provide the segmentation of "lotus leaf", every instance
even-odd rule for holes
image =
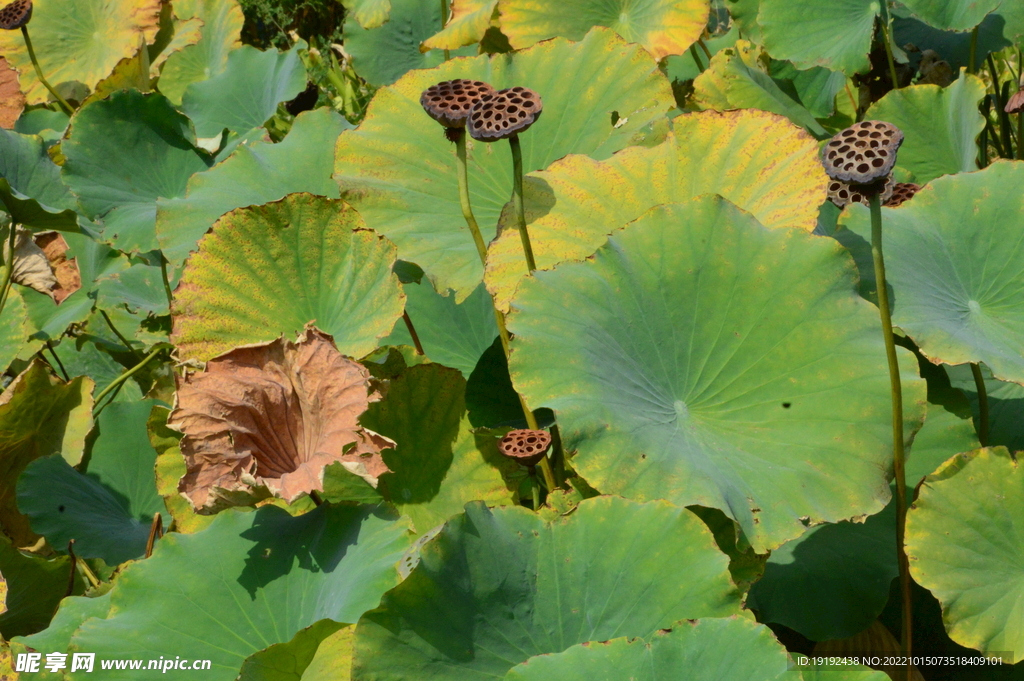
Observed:
[[[99,280],[97,288],[97,302],[100,309],[109,310],[123,307],[134,313],[140,311],[162,315],[168,314],[169,301],[163,281],[162,268],[143,262],[137,262],[124,271],[114,273]]]
[[[950,65],[954,72],[969,65],[970,56],[971,32],[942,31],[909,16],[907,17],[895,17],[893,23],[893,35],[897,45],[913,44],[922,51],[930,49],[935,51]],[[976,63],[982,63],[987,55],[1010,46],[1009,33],[1004,36],[1004,31],[1008,28],[1003,18],[997,14],[988,14],[978,27],[976,55]]]
[[[437,290],[454,289],[457,303],[466,298],[481,281],[482,268],[459,206],[454,152],[438,125],[421,110],[419,93],[432,84],[458,77],[484,80],[499,89],[524,83],[540,94],[550,115],[542,117],[522,138],[524,171],[539,170],[564,155],[576,152],[603,159],[627,145],[674,104],[669,83],[653,61],[640,47],[628,46],[608,29],[594,29],[578,44],[556,38],[514,55],[454,59],[435,69],[412,72],[377,93],[360,128],[343,133],[338,140],[334,174],[344,194],[370,226],[395,242],[403,259],[415,262],[425,270]],[[486,240],[492,239],[500,210],[509,200],[512,183],[509,145],[470,144],[470,191],[474,210]],[[617,126],[610,117],[612,110],[618,112]],[[575,74],[568,82],[563,74]]]
[[[964,31],[972,29],[982,22],[987,15],[1001,5],[1001,0],[903,0],[902,4],[914,15],[928,24],[937,28],[958,31]]]
[[[227,65],[228,54],[240,44],[240,34],[244,21],[243,13],[236,0],[176,0],[173,6],[175,15],[182,20],[202,20],[201,39],[194,45],[186,46],[179,52],[169,55],[160,73],[158,88],[173,103],[180,104],[186,89],[191,83],[201,81],[221,73]]]
[[[111,615],[105,619],[89,619],[75,632],[70,650],[95,652],[98,658],[150,658],[179,656],[213,660],[213,668],[203,675],[214,680],[234,681],[245,658],[261,649],[290,640],[294,632],[326,618],[349,623],[377,604],[382,593],[396,584],[399,578],[394,566],[409,545],[407,524],[371,507],[324,507],[294,518],[275,506],[252,512],[230,510],[220,513],[208,529],[193,535],[169,534],[159,541],[151,559],[132,564],[123,571],[111,596]],[[97,670],[81,679],[118,678],[123,672]],[[141,671],[133,677],[141,680],[166,678],[160,671]]]
[[[18,637],[15,643],[27,646],[36,650],[59,651],[68,649],[72,635],[83,622],[92,617],[107,618],[110,607],[110,592],[97,597],[73,596],[63,598],[47,629],[31,635]],[[66,557],[59,561],[65,565],[70,562]]]
[[[363,28],[370,29],[380,26],[388,21],[391,10],[391,0],[341,0],[344,7],[349,10]]]
[[[791,60],[799,69],[820,66],[845,73],[850,76],[869,69],[868,57],[876,17],[881,9],[877,0],[833,0],[823,3],[818,0],[760,0],[760,10],[756,19],[762,30],[764,46],[774,58]],[[795,25],[801,26],[799,31],[792,30]]]
[[[275,644],[250,656],[242,665],[240,674],[237,681],[300,681],[307,678],[305,673],[324,641],[337,634],[347,633],[351,639],[351,626],[325,619],[301,630],[288,642]],[[348,669],[340,664],[334,671],[333,681],[349,681]]]
[[[90,89],[110,74],[120,60],[134,56],[139,49],[140,40],[151,43],[159,30],[160,0],[76,0],[72,3],[61,0],[34,0],[31,27],[32,42],[42,69],[48,80],[55,85],[72,81],[80,82]],[[36,77],[22,37],[18,31],[0,31],[0,51],[21,75],[22,86],[30,105],[45,102],[50,95]]]
[[[40,138],[0,129],[0,201],[15,223],[39,229],[57,229],[78,231],[77,218],[74,212],[76,201],[68,189],[61,181],[60,168],[51,161]]]
[[[836,112],[836,96],[843,92],[848,86],[852,88],[848,78],[843,73],[820,67],[799,71],[788,62],[772,61],[770,68],[770,74],[775,82],[786,92],[794,96],[816,118],[828,118]],[[844,104],[852,105],[851,96],[847,93],[842,94]]]
[[[451,7],[451,17],[442,30],[425,41],[422,46],[432,49],[447,49],[452,50],[479,42],[491,25],[491,21],[498,4],[498,0],[452,0]]]
[[[732,20],[738,27],[743,37],[759,44],[763,43],[761,28],[757,20],[760,7],[761,0],[724,0],[724,4],[728,11]]]
[[[77,196],[84,211],[90,218],[104,220],[103,237],[121,250],[145,252],[157,248],[154,230],[157,199],[184,196],[188,179],[192,174],[208,168],[203,155],[195,146],[195,138],[188,119],[176,111],[166,98],[157,94],[145,95],[134,90],[117,92],[109,98],[86,105],[75,117],[62,148],[67,160],[63,169],[63,179]],[[124,153],[125,148],[133,149],[131,154]]]
[[[381,607],[366,614],[357,626],[353,676],[380,681],[417,678],[468,680],[501,677],[512,667],[535,655],[560,652],[577,643],[648,633],[684,618],[727,616],[736,612],[739,600],[728,576],[727,558],[717,550],[709,531],[690,512],[661,501],[639,504],[613,496],[583,500],[572,514],[547,522],[522,507],[488,509],[481,503],[471,503],[422,549],[419,565],[403,583],[384,596]]]
[[[673,82],[681,82],[694,79],[709,65],[707,57],[702,50],[696,53],[698,62],[694,58],[695,51],[683,55],[667,57],[664,63],[666,75]],[[726,34],[704,39],[705,46],[712,55],[712,58],[722,50],[733,46],[739,38],[739,30],[737,26],[733,25]]]
[[[970,409],[965,400],[956,411],[945,406],[929,403],[925,424],[915,437],[906,466],[906,478],[908,488],[914,488],[928,475],[955,454],[974,450],[980,447],[973,423],[970,418],[966,418],[961,413]]]
[[[0,537],[0,568],[8,585],[6,604],[7,610],[0,615],[0,633],[5,639],[35,633],[46,627],[62,597],[67,591],[70,566],[70,558],[60,557],[51,560],[19,551],[7,537]],[[80,580],[76,580],[75,590],[81,594],[82,586]]]
[[[3,312],[0,316],[0,374],[4,373],[14,359],[18,356],[32,331],[29,322],[24,302],[17,289],[13,288],[9,293]]]
[[[990,371],[982,364],[981,369],[984,379],[989,406],[989,442],[990,446],[1001,445],[1015,452],[1024,450],[1024,386],[1015,383],[999,381],[993,378]],[[945,367],[953,386],[967,395],[970,401],[975,421],[981,418],[976,384],[973,377],[972,371],[968,365]],[[959,451],[967,451],[972,448],[966,448]]]
[[[283,333],[291,336],[313,322],[332,337],[343,354],[359,357],[375,349],[379,338],[388,334],[403,311],[404,295],[391,269],[396,259],[394,245],[363,227],[360,216],[343,202],[298,193],[276,203],[236,210],[222,218],[200,243],[199,251],[190,259],[174,296],[172,337],[182,356],[207,359],[238,345],[269,340]]]
[[[1024,167],[1014,162],[998,162],[981,171],[940,178],[929,184],[908,203],[898,209],[885,209],[887,280],[894,290],[893,323],[909,335],[931,361],[952,364],[983,361],[998,379],[1024,383],[1024,291],[1018,264],[1024,256],[1024,243],[1013,226],[1024,205],[1019,187],[1024,178]],[[862,238],[869,239],[870,227],[866,208],[856,206],[844,216],[841,224]]]
[[[558,35],[579,41],[594,25],[612,28],[628,42],[641,44],[658,60],[670,55],[683,54],[689,46],[699,39],[708,21],[709,0],[625,0],[613,3],[596,3],[585,0],[563,0],[559,2],[546,2],[542,0],[500,0],[498,7],[501,17],[501,28],[514,49],[521,49]]]
[[[809,231],[816,227],[817,209],[825,195],[828,180],[818,159],[818,146],[808,134],[776,115],[758,111],[706,112],[676,117],[669,139],[654,148],[629,148],[602,162],[580,156],[570,156],[525,179],[526,217],[538,267],[545,270],[561,262],[589,257],[611,233],[659,204],[683,201],[707,193],[718,194],[751,213],[767,227],[794,227]],[[489,249],[486,283],[500,309],[507,310],[511,298],[525,273],[518,232],[507,227]],[[506,226],[512,216],[505,214],[501,223]]]
[[[926,479],[908,515],[906,544],[912,575],[917,582],[932,592],[943,605],[943,620],[951,638],[962,645],[982,651],[1002,652],[1011,664],[1024,660],[1024,580],[1019,567],[1024,561],[1024,544],[1019,539],[1022,534],[1020,504],[1024,487],[1024,474],[1005,448],[997,447],[959,455]]]
[[[884,472],[891,458],[889,387],[876,312],[856,294],[853,264],[843,249],[799,230],[770,230],[719,196],[656,208],[617,233],[588,262],[563,264],[551,272],[538,272],[520,286],[508,324],[514,336],[511,364],[512,381],[530,404],[555,410],[567,451],[577,450],[572,466],[596,489],[640,499],[664,498],[678,504],[717,507],[738,522],[758,554],[803,534],[802,518],[831,522],[880,511],[889,498]],[[924,384],[910,369],[908,354],[908,367],[903,372],[908,437],[924,419]]]

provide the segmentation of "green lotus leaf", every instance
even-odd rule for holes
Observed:
[[[28,319],[25,304],[17,288],[12,287],[0,317],[0,374],[4,373],[10,365],[18,356],[27,342],[32,329]]]
[[[836,97],[846,89],[849,80],[843,73],[820,67],[799,71],[789,62],[772,61],[770,68],[770,76],[787,93],[793,96],[816,118],[828,118],[836,112]],[[856,108],[852,101],[852,83],[850,94],[843,94],[845,102]]]
[[[13,221],[25,226],[43,230],[52,229],[78,231],[75,198],[61,180],[59,167],[51,161],[41,138],[0,129],[0,202]]]
[[[763,38],[760,25],[757,20],[760,7],[760,0],[724,0],[724,4],[728,11],[732,20],[739,29],[743,37],[758,44],[763,44]]]
[[[343,31],[345,50],[351,57],[353,67],[361,77],[374,86],[390,85],[410,70],[435,67],[445,61],[444,51],[440,50],[421,51],[421,43],[442,29],[440,5],[436,0],[393,0],[389,20],[378,27],[368,29],[363,27],[355,20],[346,20]],[[457,57],[478,54],[475,45],[456,50]]]
[[[212,669],[203,675],[214,681],[234,681],[245,659],[259,650],[290,640],[297,631],[324,619],[350,623],[378,603],[382,594],[398,582],[396,564],[410,544],[408,524],[372,507],[330,507],[325,505],[296,518],[273,505],[251,513],[232,509],[219,514],[208,528],[194,535],[167,534],[158,542],[152,558],[131,564],[121,572],[111,596],[111,615],[106,619],[87,619],[72,639],[71,650],[95,652],[99,658],[173,659],[177,656],[212,660]],[[123,672],[102,670],[96,669],[82,679],[113,679],[124,676]],[[140,680],[168,678],[159,671],[143,670],[132,676]]]
[[[16,481],[31,461],[44,456],[61,455],[71,466],[81,462],[87,435],[92,427],[92,382],[86,378],[75,378],[69,384],[53,377],[41,360],[35,360],[0,396],[0,519],[5,533],[19,545],[31,545],[37,537],[31,530],[28,519],[18,511],[15,496]]]
[[[674,106],[670,85],[653,60],[639,47],[625,45],[611,30],[594,29],[578,44],[557,38],[516,54],[450,60],[436,69],[410,72],[394,85],[379,89],[360,128],[343,133],[338,139],[335,172],[344,194],[370,226],[397,243],[402,258],[419,264],[439,290],[454,289],[457,303],[466,298],[481,281],[482,267],[462,215],[458,197],[454,149],[443,137],[442,129],[424,113],[419,103],[420,93],[433,83],[454,78],[481,78],[499,89],[524,84],[542,95],[546,112],[521,138],[525,172],[541,169],[570,152],[605,158],[631,143],[644,129]],[[470,190],[474,211],[486,241],[494,237],[498,216],[512,194],[511,156],[508,145],[470,142]],[[618,112],[618,127],[612,123],[611,111]]]
[[[876,18],[881,8],[877,0],[832,0],[823,3],[818,0],[761,0],[757,21],[761,28],[764,46],[774,58],[792,61],[798,68],[805,69],[820,66],[845,73],[850,76],[868,69],[870,65],[868,57]]]
[[[134,56],[139,50],[140,40],[153,43],[159,28],[161,0],[77,0],[73,2],[58,0],[34,0],[30,30],[32,42],[41,68],[48,81],[55,86],[71,81],[80,82],[90,89],[110,74],[119,61]],[[47,101],[49,93],[37,78],[22,36],[19,31],[1,31],[0,36],[0,52],[19,71],[21,87],[31,105]]]
[[[986,391],[989,404],[989,442],[991,446],[1002,445],[1015,452],[1024,450],[1024,387],[1016,383],[999,381],[993,378],[990,371],[982,364],[981,369],[986,387]],[[977,390],[972,371],[968,365],[945,367],[953,386],[966,394],[970,402],[975,421],[979,423],[980,411]]]
[[[227,65],[229,53],[241,44],[240,35],[244,21],[243,11],[236,0],[176,0],[173,7],[175,15],[182,20],[199,19],[203,22],[200,40],[194,45],[187,46],[167,58],[160,73],[158,89],[175,104],[181,104],[186,88],[192,83],[204,80],[222,72]]]
[[[803,681],[891,681],[890,677],[883,671],[878,671],[859,665],[845,665],[841,667],[834,666],[822,667],[801,667],[801,677]]]
[[[38,651],[64,651],[69,648],[71,637],[85,620],[95,617],[103,619],[108,616],[110,608],[110,590],[98,597],[72,596],[62,599],[56,612],[51,620],[46,620],[49,624],[46,629],[28,636],[17,637],[15,642],[32,648]],[[65,570],[70,567],[70,560],[66,557],[62,560]],[[62,585],[66,590],[66,582]]]
[[[364,227],[359,215],[344,202],[298,193],[275,203],[236,210],[223,217],[200,243],[198,252],[190,258],[174,295],[172,339],[182,357],[209,359],[239,345],[270,341],[283,334],[293,336],[311,323],[332,336],[341,353],[359,358],[377,347],[378,339],[388,334],[402,313],[405,295],[391,269],[396,259],[394,245]]]
[[[474,428],[499,429],[504,427],[515,428],[527,428],[522,403],[512,384],[508,369],[508,364],[500,339],[495,339],[491,346],[485,351],[467,381],[466,400],[469,420]],[[542,408],[532,410],[543,428],[554,422],[553,415],[549,409]]]
[[[922,51],[929,49],[936,51],[951,67],[955,73],[961,68],[969,66],[972,32],[943,31],[928,25],[910,16],[904,17],[894,16],[893,25],[893,34],[896,45],[912,44]],[[987,55],[1011,46],[1010,34],[1003,35],[1007,27],[1005,20],[997,14],[989,14],[978,26],[976,54],[976,64],[983,64]]]
[[[1001,5],[1001,0],[902,0],[902,4],[915,16],[933,27],[946,30],[965,31],[975,28],[991,12]]]
[[[66,160],[63,171],[64,181],[78,197],[81,206],[90,219],[103,219],[103,237],[120,250],[145,252],[158,248],[154,232],[157,199],[184,196],[188,177],[208,167],[203,155],[195,146],[195,139],[189,120],[177,111],[164,96],[156,94],[145,95],[133,90],[117,92],[109,98],[88,104],[77,113],[62,147]]]
[[[449,521],[440,534],[422,548],[419,564],[405,581],[385,596],[379,609],[367,613],[357,626],[353,676],[380,681],[415,679],[460,680],[501,678],[511,667],[536,655],[561,652],[576,643],[649,633],[684,618],[727,616],[737,612],[739,598],[728,576],[727,558],[716,549],[710,533],[692,513],[662,501],[640,504],[612,496],[583,500],[572,514],[547,522],[523,507],[489,509],[482,503],[468,503],[465,514]]]
[[[467,379],[484,353],[493,343],[498,334],[491,297],[482,284],[461,303],[456,303],[453,295],[443,296],[435,292],[429,281],[404,284],[403,289],[407,297],[406,310],[413,322],[417,334],[427,356],[433,361],[459,370]],[[413,341],[404,323],[398,323],[390,335],[381,341],[381,345],[413,345]]]
[[[932,182],[910,202],[897,209],[883,209],[887,279],[894,292],[893,323],[913,339],[922,353],[936,363],[959,364],[984,361],[997,379],[1024,383],[1024,289],[1019,263],[1024,255],[1024,244],[1014,227],[1024,206],[1019,188],[1024,180],[1024,166],[1008,161],[998,162],[981,171],[940,178]],[[859,205],[845,212],[841,224],[863,239],[870,240],[870,221],[867,209]]]
[[[174,267],[179,268],[202,236],[211,228],[218,218],[234,209],[250,205],[259,205],[282,199],[288,194],[304,192],[336,198],[340,195],[337,184],[331,179],[334,160],[334,143],[341,132],[352,127],[338,114],[325,107],[297,115],[291,130],[284,140],[276,144],[261,141],[240,145],[227,159],[210,169],[195,175],[189,180],[187,195],[183,198],[157,200],[156,236],[165,255]],[[178,278],[171,273],[173,283]]]
[[[276,111],[279,103],[293,98],[305,89],[307,80],[306,70],[298,52],[308,46],[300,40],[291,50],[281,53],[274,49],[264,51],[245,45],[229,53],[226,66],[222,72],[207,79],[190,84],[184,92],[182,103],[183,112],[193,121],[198,138],[218,137],[225,129],[241,134],[262,126]],[[169,194],[163,198],[175,198]]]
[[[680,622],[671,629],[662,629],[642,638],[619,637],[608,641],[577,644],[559,653],[534,657],[515,667],[504,676],[504,681],[536,681],[554,679],[566,681],[591,681],[619,679],[643,679],[656,680],[677,678],[683,669],[687,681],[721,681],[725,679],[743,679],[747,681],[787,681],[792,678],[789,655],[767,627],[744,618],[735,616],[730,618],[696,620],[692,622]]]
[[[275,644],[250,656],[242,665],[237,681],[300,681],[307,678],[305,672],[315,657],[321,644],[327,639],[345,629],[351,629],[350,625],[340,624],[329,619],[325,619],[301,630],[288,642]],[[334,681],[348,681],[350,677],[346,668],[340,667],[335,669]]]
[[[161,268],[144,262],[136,262],[124,271],[112,273],[97,282],[97,304],[101,309],[108,310],[123,307],[133,313],[140,312],[166,316],[169,306],[168,297],[164,284]]]
[[[369,29],[378,27],[388,21],[391,10],[391,0],[341,0],[346,10],[350,11],[355,18],[363,28]]]
[[[925,481],[908,515],[906,548],[914,580],[932,592],[943,605],[943,620],[950,637],[958,643],[986,654],[1001,652],[1010,664],[1024,660],[1024,580],[1019,569],[1024,560],[1024,545],[1018,539],[1022,533],[1021,501],[1024,497],[1024,472],[1004,447],[979,450],[956,457]]]
[[[808,134],[777,115],[756,111],[704,112],[676,117],[669,139],[654,148],[629,148],[602,162],[572,155],[525,179],[524,194],[527,221],[538,268],[547,269],[561,262],[589,257],[605,241],[608,234],[640,216],[656,205],[686,200],[704,194],[718,194],[751,213],[767,227],[794,227],[809,231],[816,227],[817,212],[828,183],[819,159],[817,143]],[[486,282],[499,307],[505,311],[525,273],[520,238],[515,228],[509,228],[510,214],[503,215],[504,232],[489,248]]]
[[[913,488],[948,459],[958,453],[972,451],[980,447],[974,425],[971,420],[957,411],[969,410],[966,400],[961,409],[955,411],[941,405],[929,403],[925,424],[917,434],[910,450],[905,472],[908,488]]]
[[[984,119],[978,109],[979,102],[985,97],[986,86],[979,78],[964,73],[947,88],[927,84],[911,86],[892,91],[870,107],[864,117],[869,120],[881,120],[894,124],[903,131],[905,138],[898,154],[896,167],[910,173],[916,183],[925,184],[942,175],[976,170],[978,150],[976,139],[985,126]]]
[[[783,91],[770,75],[759,68],[758,63],[760,50],[747,41],[738,41],[734,47],[724,49],[713,57],[709,68],[694,80],[694,100],[701,108],[722,110],[739,109],[759,109],[784,116],[807,130],[817,138],[822,139],[830,136],[809,111]]]
[[[560,36],[579,41],[592,27],[601,26],[613,29],[628,42],[642,44],[657,61],[669,55],[681,55],[699,39],[708,21],[709,0],[626,0],[614,3],[594,3],[587,0],[563,0],[559,2],[547,2],[543,0],[500,0],[498,6],[501,17],[501,29],[515,50],[525,48],[544,40]]]
[[[675,55],[667,57],[664,64],[666,74],[673,83],[695,79],[703,70],[709,66],[709,61],[701,49],[696,52],[699,63],[694,60],[693,51],[682,55]],[[739,38],[739,28],[733,24],[727,33],[703,40],[713,58],[722,50],[733,46]]]
[[[1017,3],[1009,2],[1005,2],[1001,4],[996,13],[1005,23],[1003,33],[1008,40],[1015,43],[1024,35],[1024,5]]]
[[[481,41],[490,25],[499,0],[451,0],[451,17],[442,30],[425,41],[422,46],[431,49],[447,49],[452,50]]]
[[[382,474],[378,486],[402,513],[410,517],[417,532],[422,534],[460,512],[468,501],[482,500],[492,505],[511,504],[513,498],[503,479],[502,472],[517,468],[498,454],[496,439],[472,434],[465,407],[465,380],[458,371],[435,364],[410,367],[391,382],[385,399],[373,404],[360,420],[362,425],[397,442],[399,446],[383,453],[384,461],[392,472]]]
[[[0,538],[0,568],[8,585],[7,610],[0,615],[0,633],[5,639],[35,633],[47,627],[58,604],[67,591],[69,574],[71,567],[69,557],[60,557],[49,560],[37,555],[21,553],[6,536]],[[76,592],[81,594],[83,586],[80,579],[76,577]]]
[[[718,508],[737,521],[758,554],[803,534],[805,523],[832,522],[880,511],[890,497],[885,472],[891,460],[890,391],[877,311],[857,295],[854,264],[841,246],[799,230],[768,229],[721,197],[702,197],[688,203],[658,207],[617,233],[585,263],[565,263],[550,272],[537,272],[520,286],[508,324],[514,335],[511,368],[513,382],[529,404],[555,410],[567,451],[577,451],[572,465],[595,489],[639,499],[663,498],[677,504]],[[902,352],[907,437],[919,428],[925,416],[925,387],[910,353]]]
[[[896,526],[895,504],[891,501],[883,511],[860,522],[845,522],[815,526],[799,537],[773,551],[766,564],[763,577],[752,586],[746,604],[758,614],[758,621],[782,624],[816,642],[849,637],[866,629],[880,614],[888,601],[891,581],[898,575],[895,532]]]
[[[302,677],[302,681],[350,681],[354,638],[354,627],[349,626],[339,630],[321,642],[313,659],[304,671]]]
[[[57,345],[50,344],[60,364],[56,369],[71,378],[82,376],[88,376],[94,384],[93,395],[97,395],[121,375],[126,367],[114,357],[115,353],[125,364],[132,365],[140,359],[135,355],[129,355],[124,345],[108,346],[103,340],[85,333],[73,338],[65,338]],[[117,401],[132,401],[141,399],[143,395],[139,383],[134,380],[127,380],[110,399]]]
[[[30,518],[33,530],[46,537],[52,547],[61,550],[74,538],[76,555],[82,558],[100,558],[112,565],[143,556],[153,516],[164,511],[163,501],[156,491],[154,476],[156,453],[148,440],[147,423],[154,401],[142,401],[109,404],[97,418],[98,436],[92,446],[86,474],[78,472],[58,455],[39,459],[31,463],[18,480],[18,508]],[[171,525],[168,513],[163,526]]]

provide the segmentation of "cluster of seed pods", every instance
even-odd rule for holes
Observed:
[[[895,207],[910,199],[920,187],[909,183],[896,183],[891,175],[904,134],[895,125],[881,121],[862,121],[836,134],[822,149],[822,163],[830,179],[827,191],[828,198],[841,209],[851,203],[869,204],[871,196],[877,195],[883,205]]]
[[[537,93],[527,88],[518,86],[497,91],[486,82],[463,79],[456,79],[439,83],[428,88],[422,93],[420,102],[426,112],[436,121],[449,130],[466,128],[472,138],[486,142],[502,140],[525,131],[539,118],[543,108],[542,100]]]

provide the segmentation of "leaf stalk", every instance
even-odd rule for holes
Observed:
[[[979,441],[982,446],[988,446],[989,438],[989,406],[986,385],[978,363],[971,363],[971,368],[977,392],[979,404],[979,422],[978,429]]]
[[[45,77],[37,59],[28,31],[27,25],[22,25],[21,30],[26,47],[38,79],[43,86],[48,90],[68,116],[74,115],[74,110],[68,103],[54,88]]]

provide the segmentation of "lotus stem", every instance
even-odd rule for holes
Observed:
[[[68,583],[64,598],[70,597],[74,593],[75,581],[75,577],[77,565],[77,557],[73,551],[73,547],[75,540],[71,539],[68,543],[67,549],[70,559],[70,565],[68,579]]]
[[[970,42],[970,48],[968,67],[968,72],[975,75],[977,70],[976,57],[979,27],[975,26],[971,33]]]
[[[975,363],[970,364],[977,391],[979,404],[979,420],[978,433],[981,446],[988,446],[989,436],[989,406],[987,392],[987,388],[979,364]]]
[[[463,215],[474,241],[482,264],[486,264],[487,248],[472,210],[468,186],[467,135],[465,128],[456,130],[456,151],[458,170],[458,182],[460,203]]]
[[[101,411],[105,408],[106,404],[100,406],[101,401],[109,394],[113,391],[120,388],[120,386],[137,373],[143,368],[164,349],[162,344],[156,347],[143,359],[133,367],[127,370],[117,377],[114,381],[101,391],[94,401],[94,416],[98,416]]]
[[[446,26],[449,14],[449,7],[448,0],[441,0],[441,17],[442,31]],[[444,61],[448,61],[450,58],[450,52],[447,48],[443,50]]]
[[[155,514],[152,522],[147,540],[145,554],[145,558],[151,557],[156,539],[163,537],[162,516],[159,512]]]
[[[50,93],[69,116],[74,115],[74,110],[68,103],[53,87],[44,76],[38,61],[28,32],[27,25],[22,25],[21,30],[28,53],[38,79]]]
[[[55,352],[50,340],[48,339],[44,341],[44,345],[49,351],[66,382],[70,382],[70,378],[58,355]]]
[[[882,13],[880,19],[882,35],[893,89],[899,89],[899,84],[891,42],[891,32],[890,19],[887,8],[887,2],[881,3]]]
[[[539,480],[537,479],[536,466],[530,466],[529,471],[531,479],[531,492],[534,510],[538,510],[540,507],[540,497]]]
[[[106,311],[101,309],[100,313],[107,325],[125,347],[129,353],[138,358],[139,356],[137,351],[115,326]]]
[[[523,196],[523,169],[521,147],[518,134],[513,134],[509,139],[513,162],[513,200],[516,217],[528,269],[531,273],[537,269],[526,223]]]
[[[690,46],[689,50],[692,58],[694,61],[700,73],[704,73],[705,68],[700,59],[698,53],[696,49],[696,44]]]
[[[905,549],[905,538],[907,507],[903,421],[902,390],[888,295],[882,244],[882,222],[880,198],[877,192],[870,196],[870,207],[872,230],[872,252],[879,309],[891,383],[894,472],[896,484],[897,518],[897,552],[902,604],[902,617],[901,644],[902,654],[908,657],[906,678],[910,681],[913,667],[910,662],[912,643],[912,597],[909,564]]]
[[[173,301],[173,295],[169,279],[167,267],[168,261],[161,251],[160,255],[161,261],[161,269],[162,281],[168,303],[169,311]]]
[[[712,55],[701,37],[697,39],[696,44],[699,45],[707,57],[709,61],[712,59]]]
[[[1016,160],[1024,160],[1024,112],[1022,112],[1017,114],[1017,137]]]
[[[6,303],[13,280],[14,251],[16,242],[17,224],[12,222],[9,229],[8,242],[8,253],[0,280],[0,313],[1,315]]]
[[[417,354],[421,356],[425,355],[424,351],[417,333],[412,321],[407,311],[403,311],[403,319],[409,333],[413,341]]]

